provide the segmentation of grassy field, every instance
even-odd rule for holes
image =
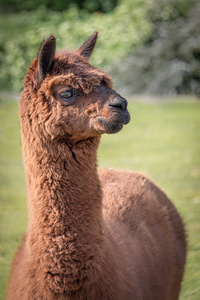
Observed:
[[[99,151],[99,166],[130,169],[144,172],[162,187],[175,204],[184,219],[188,235],[188,253],[186,270],[180,300],[200,300],[200,286],[199,282],[200,274],[200,103],[193,101],[181,101],[158,103],[130,103],[129,107],[132,119],[130,124],[119,133],[111,136],[106,135],[102,138],[102,142]],[[25,180],[21,152],[19,125],[16,102],[8,100],[6,101],[0,100],[0,300],[4,299],[5,290],[11,261],[22,234],[25,230],[27,218],[26,207],[26,195]]]

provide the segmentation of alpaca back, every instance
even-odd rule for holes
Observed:
[[[100,170],[99,174],[103,189],[103,205],[104,219],[111,237],[124,251],[129,259],[129,265],[126,272],[134,277],[134,291],[137,291],[138,299],[161,299],[174,300],[178,298],[182,282],[186,257],[186,243],[184,227],[181,218],[173,204],[161,190],[151,181],[145,176],[137,172],[122,171],[110,169],[108,170]]]

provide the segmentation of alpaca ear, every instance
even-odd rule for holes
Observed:
[[[37,67],[36,71],[37,83],[40,84],[41,84],[47,73],[48,73],[52,70],[53,66],[53,62],[56,48],[56,38],[52,35],[50,35],[41,45],[37,59]]]
[[[92,53],[96,43],[98,37],[98,33],[96,30],[93,35],[91,35],[87,41],[78,49],[78,53],[82,56],[86,58],[88,60],[90,57]]]

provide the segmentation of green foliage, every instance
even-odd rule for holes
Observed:
[[[165,190],[183,216],[187,231],[189,244],[186,271],[180,300],[200,300],[199,280],[200,276],[200,258],[199,254],[200,236],[200,187],[199,183],[200,177],[200,160],[199,156],[200,150],[200,121],[199,117],[200,109],[200,104],[189,99],[185,101],[181,98],[178,102],[174,101],[163,103],[146,104],[129,102],[129,108],[132,118],[129,125],[125,126],[121,132],[114,135],[104,135],[99,150],[99,163],[101,167],[125,168],[144,172]],[[17,102],[8,101],[0,102],[0,300],[3,300],[11,261],[23,233],[26,229],[27,214],[26,209],[26,192],[24,172],[22,163]]]
[[[8,14],[0,16],[0,27],[5,29],[0,32],[0,65],[1,69],[0,76],[0,89],[4,89],[18,91],[22,90],[23,78],[29,65],[34,57],[36,57],[41,41],[50,34],[54,34],[57,39],[57,49],[62,48],[77,49],[95,30],[99,31],[99,40],[94,55],[94,60],[97,66],[102,67],[110,66],[114,61],[119,59],[127,54],[134,45],[138,45],[149,33],[151,28],[145,18],[146,10],[144,7],[145,0],[137,0],[133,2],[130,0],[123,0],[120,4],[112,13],[106,14],[96,13],[91,15],[84,11],[79,11],[76,7],[72,7],[68,10],[63,12],[54,12],[42,7],[36,11],[32,12],[21,12],[17,14]]]
[[[153,0],[152,3],[151,7],[149,10],[149,16],[150,20],[154,23],[159,22],[168,22],[178,18],[179,17],[186,17],[191,6],[195,4],[195,0]]]
[[[48,5],[41,6],[42,1],[36,11],[22,11],[18,13],[0,14],[0,40],[0,89],[21,92],[23,79],[28,67],[38,51],[41,41],[50,34],[54,34],[57,39],[58,48],[77,49],[95,30],[99,31],[99,39],[91,62],[97,66],[115,74],[116,83],[119,87],[119,91],[127,94],[138,93],[165,94],[195,94],[200,95],[200,41],[199,37],[200,17],[200,4],[198,0],[120,0],[115,9],[106,14],[97,11],[96,5],[108,5],[112,0],[87,0],[81,1],[82,9],[78,9],[75,0],[70,8],[61,12],[48,9]],[[29,1],[20,0],[15,3],[23,3],[28,5]],[[87,11],[96,11],[93,15]],[[59,6],[63,1],[56,1]],[[86,2],[88,9],[83,9]]]
[[[200,2],[197,0],[185,1],[187,0],[154,0],[149,12],[149,18],[152,25],[152,31],[145,43],[140,47],[133,49],[132,54],[122,60],[120,67],[116,71],[119,84],[130,94],[137,93],[160,94],[193,94],[200,95],[200,40],[199,36],[200,20]]]
[[[40,5],[44,6],[49,9],[57,11],[62,11],[68,9],[73,5],[75,5],[80,9],[84,9],[90,12],[99,11],[104,12],[108,12],[112,11],[117,4],[117,0],[63,0],[26,0],[1,0],[1,6],[4,11],[9,11],[16,12],[22,10],[26,10],[28,11],[37,9]]]

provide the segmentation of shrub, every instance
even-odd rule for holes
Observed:
[[[33,0],[17,0],[19,1],[13,0],[1,0],[1,8],[5,11],[20,12],[18,11],[25,10],[30,11],[38,8],[38,6],[43,5],[47,8],[53,10],[58,11],[62,11],[68,9],[70,6],[75,4],[79,9],[84,9],[88,11],[89,12],[99,11],[104,12],[106,13],[111,11],[116,7],[118,0],[64,0]]]
[[[149,16],[152,26],[152,31],[145,44],[135,50],[126,58],[121,62],[120,67],[115,70],[117,74],[117,83],[120,91],[127,94],[141,93],[156,94],[193,94],[200,95],[200,39],[199,35],[200,21],[200,5],[199,0],[154,0],[153,5],[149,11]]]
[[[0,76],[0,89],[7,89],[19,92],[22,88],[23,78],[26,72],[27,67],[35,56],[42,40],[50,34],[54,34],[57,38],[58,48],[66,48],[75,49],[81,45],[95,30],[98,30],[100,38],[98,42],[93,61],[99,67],[106,68],[106,66],[118,63],[118,61],[129,53],[131,48],[141,43],[149,34],[151,27],[146,19],[146,13],[145,0],[123,0],[120,4],[114,11],[108,14],[97,13],[91,14],[85,11],[79,11],[76,7],[72,7],[68,10],[63,12],[55,12],[48,10],[44,7],[40,7],[37,11],[29,12],[23,11],[17,14],[0,15],[0,23],[5,28],[0,34],[0,65],[1,69]]]

